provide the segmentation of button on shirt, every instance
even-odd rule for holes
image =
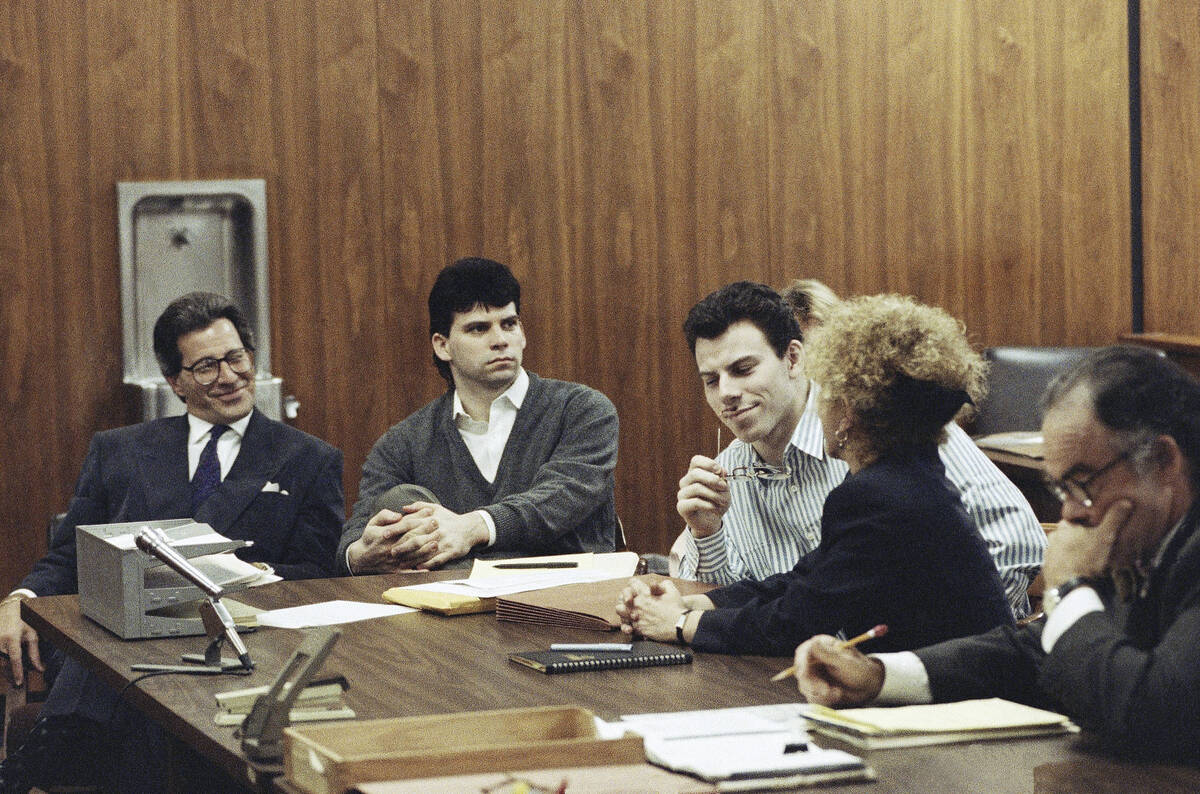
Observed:
[[[525,398],[529,385],[529,377],[523,367],[510,387],[491,402],[488,421],[475,420],[465,411],[457,390],[453,397],[454,421],[464,442],[483,477],[491,484],[495,481],[501,459],[518,412]],[[490,514],[483,510],[478,510],[489,530],[489,546],[495,542],[495,523]]]
[[[709,537],[697,539],[685,528],[679,576],[725,585],[748,578],[758,580],[792,569],[800,558],[817,547],[825,498],[845,477],[849,467],[842,461],[825,455],[823,430],[815,408],[820,388],[811,380],[805,409],[784,453],[784,464],[791,476],[785,480],[730,480],[731,506],[723,517],[722,528]],[[938,449],[948,478],[961,493],[964,506],[983,538],[996,565],[1015,616],[1022,617],[1028,610],[1027,585],[1041,566],[1046,540],[1043,530],[1021,492],[988,460],[965,432],[953,422],[947,426],[948,439]],[[715,460],[728,472],[740,466],[762,465],[763,461],[751,446],[735,439]]]
[[[241,442],[249,423],[251,413],[227,426],[231,429],[218,437],[217,444],[217,454],[220,465],[222,482],[232,467],[240,450]],[[189,423],[188,450],[188,477],[189,481],[194,477],[202,451],[209,441],[212,424],[189,413],[187,417]]]

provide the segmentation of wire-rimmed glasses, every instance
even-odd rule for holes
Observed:
[[[790,468],[780,469],[776,467],[764,464],[755,464],[753,465],[735,467],[724,476],[727,481],[738,480],[759,480],[768,482],[788,480],[791,476]],[[721,450],[721,427],[719,424],[717,438],[717,455]]]

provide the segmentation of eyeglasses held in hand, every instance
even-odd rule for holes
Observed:
[[[781,469],[763,464],[736,467],[726,474],[725,480],[747,480],[778,481],[790,479],[791,469]],[[718,425],[717,444],[717,454],[721,452],[721,427]]]
[[[181,369],[189,372],[200,386],[209,386],[218,379],[222,362],[227,364],[232,372],[237,375],[245,375],[253,369],[254,365],[252,349],[244,348],[239,348],[229,351],[223,358],[204,358],[189,366],[182,366]]]

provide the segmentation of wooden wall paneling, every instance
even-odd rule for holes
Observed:
[[[322,300],[320,369],[321,387],[318,398],[326,403],[324,434],[343,450],[359,448],[361,427],[377,427],[389,419],[388,395],[395,386],[391,378],[381,377],[378,362],[389,360],[390,347],[385,328],[388,279],[383,260],[377,57],[376,5],[370,0],[346,3],[319,1],[314,35],[317,43],[317,91],[311,112],[318,116],[317,162],[318,254],[316,275]],[[346,480],[357,485],[357,472],[348,470]]]
[[[1200,334],[1200,314],[1196,309],[1196,295],[1200,293],[1200,163],[1196,147],[1200,136],[1200,2],[1173,2],[1166,0],[1141,0],[1142,154],[1144,244],[1145,330],[1181,334]]]
[[[40,39],[38,14],[31,4],[0,17],[0,219],[0,279],[4,295],[0,308],[0,407],[6,419],[0,427],[0,444],[6,453],[0,486],[0,534],[8,551],[0,562],[0,571],[6,581],[14,581],[27,571],[35,549],[43,546],[36,534],[45,528],[31,525],[28,517],[53,497],[58,472],[54,456],[39,454],[35,439],[44,431],[53,437],[60,406],[46,394],[55,380],[45,365],[55,357],[55,340],[51,324],[46,322],[45,307],[53,306],[52,249],[47,231],[53,222],[43,116],[22,109],[39,106],[42,74],[38,45]]]
[[[342,448],[346,441],[328,434],[331,416],[342,411],[328,396],[326,386],[331,364],[326,358],[324,340],[336,330],[339,293],[327,294],[322,287],[323,260],[320,245],[327,226],[319,201],[324,189],[319,164],[318,144],[322,127],[318,107],[318,12],[315,0],[294,0],[288,3],[265,2],[266,58],[269,124],[257,134],[270,138],[270,160],[262,165],[267,181],[268,238],[270,266],[273,374],[283,377],[285,393],[295,396],[300,405],[295,425]]]
[[[270,32],[265,3],[239,0],[194,0],[181,9],[180,57],[181,131],[181,153],[188,177],[204,179],[235,178],[265,178],[275,176],[267,171],[275,161],[271,111]]]
[[[468,90],[448,97],[442,89],[448,84],[477,82],[481,73],[477,66],[461,76],[447,73],[445,60],[449,47],[442,44],[461,39],[446,35],[444,26],[438,24],[441,3],[384,0],[380,5],[379,26],[380,132],[384,267],[388,275],[384,327],[379,331],[387,340],[386,359],[394,387],[388,393],[389,414],[382,426],[372,429],[376,438],[391,424],[405,417],[445,389],[445,383],[432,364],[428,329],[427,296],[438,270],[461,254],[450,249],[451,239],[459,239],[448,229],[456,215],[448,205],[457,192],[451,175],[460,160],[477,161],[471,154],[478,146],[473,136],[444,122],[447,114],[456,112],[462,102],[478,103]],[[457,145],[468,150],[466,159],[453,150]],[[465,25],[477,34],[479,26],[474,22]],[[482,197],[474,194],[469,201],[478,202]],[[354,451],[365,457],[367,448]],[[471,63],[462,52],[463,64]]]
[[[757,56],[763,43],[764,5],[758,2],[741,2],[712,7],[697,15],[697,135],[703,145],[697,147],[698,222],[699,246],[696,299],[727,282],[741,278],[764,280],[770,275],[767,267],[769,219],[763,199],[767,194],[765,80],[762,59]]]
[[[1044,315],[1069,307],[1050,342],[1054,344],[1109,344],[1130,327],[1130,242],[1128,78],[1126,9],[1123,4],[1087,4],[1063,14],[1065,33],[1062,119],[1064,186],[1063,260],[1061,277],[1064,285],[1062,301],[1045,307]]]

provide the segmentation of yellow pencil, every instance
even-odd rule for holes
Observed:
[[[840,648],[845,649],[853,647],[868,640],[882,636],[887,633],[888,627],[884,624],[880,624],[865,632],[841,643]],[[797,668],[793,665],[781,671],[770,679],[774,682],[782,680],[795,675]]]

